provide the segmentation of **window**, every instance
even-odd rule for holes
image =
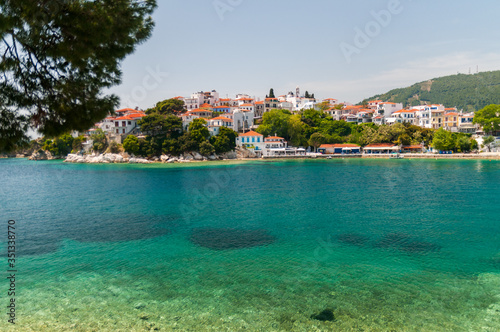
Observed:
[[[120,133],[119,132],[119,129],[116,129],[116,134]]]
[[[255,141],[255,137],[252,137],[252,143],[256,142]]]
[[[260,137],[258,137],[257,140],[257,142],[260,142]]]
[[[122,121],[122,127],[125,127],[126,125],[126,121]]]
[[[123,129],[122,133],[125,134],[125,129]]]
[[[119,122],[115,122],[115,127],[119,127]]]
[[[128,121],[128,125],[131,125],[131,121]]]

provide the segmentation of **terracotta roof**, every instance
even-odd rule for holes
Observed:
[[[218,117],[217,117],[210,119],[210,121],[217,120],[221,120],[229,122],[233,122],[233,120],[225,117],[220,117],[222,116]]]
[[[194,113],[207,112],[212,113],[212,111],[204,109],[193,109],[195,110],[191,110],[186,113]]]
[[[125,120],[132,121],[136,121],[136,119],[132,118],[129,116],[124,116],[122,117],[117,118],[114,120]]]
[[[210,104],[206,103],[203,104],[199,107],[202,108],[212,108],[212,106]]]
[[[244,104],[240,105],[240,107],[252,107],[255,105],[251,104]]]
[[[259,136],[263,137],[263,135],[258,133],[254,131],[249,131],[249,132],[242,134],[238,135],[241,137],[254,136]]]
[[[368,148],[385,147],[394,147],[397,145],[390,143],[376,143],[368,145],[364,148]]]
[[[269,137],[265,138],[266,140],[271,139],[277,139],[282,140],[285,138],[274,136]]]
[[[354,144],[324,144],[319,147],[321,148],[357,148],[355,147],[359,148],[361,146]]]
[[[137,112],[137,110],[129,108],[126,108],[124,109],[117,110],[114,112],[119,113],[123,113],[132,111]]]

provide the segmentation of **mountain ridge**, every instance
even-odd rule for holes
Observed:
[[[461,74],[439,77],[417,83],[405,88],[398,88],[363,100],[360,104],[363,104],[371,100],[382,100],[386,102],[391,102],[402,103],[405,107],[426,104],[442,104],[448,107],[457,107],[458,110],[462,110],[467,112],[479,110],[490,104],[500,104],[500,70],[470,74]]]

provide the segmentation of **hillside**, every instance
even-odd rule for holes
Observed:
[[[461,74],[437,78],[427,81],[418,83],[406,88],[401,88],[392,90],[384,94],[377,95],[364,100],[363,103],[370,100],[381,100],[402,103],[406,106],[413,106],[423,104],[443,104],[447,107],[456,107],[460,110],[469,111],[476,111],[490,104],[500,104],[500,71],[494,71],[490,72],[485,72],[469,75],[465,74]]]

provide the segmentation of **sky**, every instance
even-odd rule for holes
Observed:
[[[500,70],[500,28],[497,17],[500,10],[500,2],[496,0],[470,1],[461,0],[329,0],[158,0],[158,7],[153,16],[156,26],[150,39],[137,47],[136,51],[122,62],[123,82],[110,91],[121,97],[121,107],[148,108],[160,101],[177,96],[189,97],[193,92],[217,90],[221,97],[233,98],[240,92],[262,100],[272,87],[277,95],[285,94],[299,86],[302,92],[314,93],[317,99],[334,98],[342,102],[358,103],[364,99],[394,89],[441,76],[480,71]]]

